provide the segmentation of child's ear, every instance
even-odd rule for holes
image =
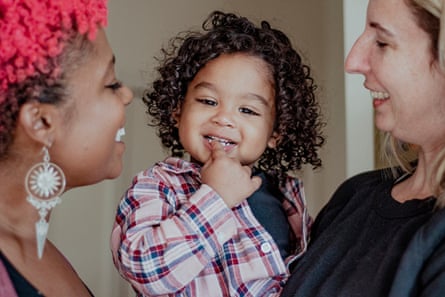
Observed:
[[[273,132],[267,144],[269,148],[273,149],[276,148],[276,147],[281,139],[281,137],[277,132]]]
[[[180,109],[178,106],[178,108],[174,110],[172,116],[175,121],[176,124],[175,125],[176,128],[178,128],[178,126],[180,118]]]
[[[36,101],[31,101],[23,104],[20,110],[19,115],[18,123],[29,137],[34,140],[40,142],[45,145],[51,145],[56,125],[55,125],[59,118],[59,109],[53,105],[49,104],[43,104]]]

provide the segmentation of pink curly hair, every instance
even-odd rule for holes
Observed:
[[[53,68],[51,62],[62,53],[65,41],[76,31],[81,34],[87,34],[90,40],[94,39],[99,26],[107,26],[107,0],[0,0],[0,105],[6,98],[3,94],[7,91],[10,85],[20,83],[38,74],[44,74],[55,77],[61,72],[57,66]]]

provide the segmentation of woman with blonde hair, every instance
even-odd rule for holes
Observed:
[[[445,22],[442,0],[369,0],[365,30],[355,43],[346,60],[345,67],[347,72],[362,74],[365,78],[364,87],[370,91],[374,110],[376,127],[388,135],[387,154],[396,166],[386,169],[363,173],[351,178],[342,184],[315,220],[307,252],[296,264],[282,295],[307,297],[320,296],[379,296],[401,297],[406,296],[443,296],[445,289],[445,211],[440,209],[444,206],[441,189],[437,194],[438,184],[434,177],[438,175],[442,182],[443,166],[437,166],[437,161],[445,147],[445,61],[444,40],[445,30],[441,29]]]

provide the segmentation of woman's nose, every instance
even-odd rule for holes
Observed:
[[[369,47],[369,42],[366,37],[362,34],[355,42],[353,46],[349,52],[347,57],[345,61],[345,68],[346,72],[351,73],[365,74],[370,70],[369,57],[370,52]]]

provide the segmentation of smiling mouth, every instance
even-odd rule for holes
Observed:
[[[382,100],[387,99],[389,98],[389,94],[385,92],[374,91],[370,91],[371,96],[373,99],[377,99]]]
[[[210,143],[215,142],[213,141],[221,143],[222,145],[226,147],[227,146],[231,146],[235,145],[235,143],[229,140],[213,136],[205,136],[205,140],[206,138],[209,142]]]
[[[122,137],[125,135],[125,128],[120,128],[116,133],[115,140],[116,142],[120,142]]]

